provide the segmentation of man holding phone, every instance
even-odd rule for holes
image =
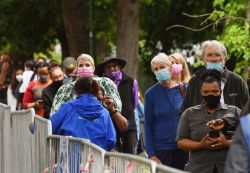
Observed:
[[[204,72],[201,78],[202,80],[200,91],[202,96],[202,104],[189,108],[182,114],[177,134],[177,144],[179,148],[190,151],[190,155],[189,160],[185,167],[186,171],[194,173],[223,173],[224,169],[225,162],[228,150],[231,143],[231,136],[224,132],[215,129],[211,129],[207,124],[209,122],[216,119],[220,119],[228,117],[232,117],[239,118],[240,113],[240,109],[234,106],[220,103],[221,93],[221,74],[213,70],[209,70]]]

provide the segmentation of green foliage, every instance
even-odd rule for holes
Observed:
[[[25,1],[15,0],[0,0],[0,23],[1,27],[0,32],[0,48],[3,48],[9,45],[7,50],[17,55],[21,55],[27,57],[31,57],[34,52],[47,52],[51,45],[55,43],[58,36],[56,32],[58,28],[63,28],[62,21],[60,17],[60,0],[29,0]]]
[[[247,2],[244,0],[229,0],[225,2],[222,0],[214,0],[213,4],[215,9],[209,18],[213,21],[224,21],[224,31],[220,36],[219,34],[217,38],[224,43],[228,50],[228,59],[235,57],[237,58],[237,62],[235,72],[244,76],[246,75],[246,69],[250,61],[250,42],[249,44],[250,38],[250,29],[249,22],[246,18],[247,8]]]

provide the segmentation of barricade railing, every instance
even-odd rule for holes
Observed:
[[[33,134],[29,131],[29,126],[33,121],[35,114],[33,109],[29,109],[27,110],[19,111],[15,111],[11,113],[11,117],[12,139],[12,155],[13,157],[12,168],[14,168],[13,172],[18,172],[33,173],[35,172],[34,155],[35,157],[34,139]]]
[[[101,173],[103,172],[104,162],[104,158],[106,151],[100,147],[94,144],[87,140],[81,140],[81,142],[84,146],[83,155],[83,163],[81,166],[81,171],[83,171],[89,173],[97,173],[97,172]]]
[[[103,171],[104,161],[105,150],[89,142],[89,140],[78,138],[60,136],[52,135],[48,137],[48,146],[50,146],[49,151],[49,165],[45,172],[63,172],[76,173],[81,172],[94,173],[98,173]]]
[[[184,172],[175,169],[159,165],[148,159],[139,157],[135,155],[107,152],[98,146],[86,139],[62,136],[51,135],[52,133],[51,122],[43,118],[36,116],[33,109],[12,112],[9,106],[0,103],[0,150],[1,154],[0,159],[0,173],[7,173],[19,172],[32,173],[84,173],[82,172],[89,173],[182,173]],[[31,133],[29,127],[32,122],[34,122],[34,134]]]
[[[173,168],[161,165],[157,164],[156,166],[156,170],[155,173],[188,173],[184,171],[183,171]]]
[[[52,131],[51,122],[48,120],[39,116],[35,116],[34,123],[34,128],[35,152],[35,156],[34,163],[36,164],[35,168],[35,172],[41,173],[49,164],[49,160],[48,151],[49,147],[47,145],[47,137],[52,134]]]
[[[156,163],[148,159],[140,157],[133,155],[120,153],[112,152],[107,152],[105,155],[105,164],[104,169],[105,173],[154,173],[155,171],[155,169]]]
[[[12,161],[11,163],[12,157],[12,152],[11,154],[12,148],[12,143],[11,139],[12,135],[11,122],[11,110],[10,106],[5,105],[0,103],[0,144],[0,150],[1,154],[0,161],[0,172],[6,173],[10,173],[12,172],[11,167],[12,169]]]

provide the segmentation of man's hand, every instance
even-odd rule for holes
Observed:
[[[207,126],[214,130],[219,130],[223,128],[224,126],[224,121],[221,119],[218,119],[210,121],[207,123]]]

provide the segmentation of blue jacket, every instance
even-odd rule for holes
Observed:
[[[50,119],[52,123],[52,133],[54,134],[68,136],[79,137],[89,139],[93,143],[101,147],[107,151],[109,151],[115,146],[116,140],[116,133],[111,119],[109,113],[102,105],[97,99],[96,97],[90,94],[82,94],[77,98],[62,105],[60,109],[56,113],[52,115]]]
[[[145,111],[145,142],[146,150],[148,154],[148,157],[155,156],[157,151],[164,150],[172,150],[177,149],[176,140],[176,135],[180,118],[179,112],[182,103],[183,97],[180,90],[180,87],[178,86],[172,88],[164,87],[157,83],[148,90],[145,94],[145,103],[144,107]],[[188,85],[184,85],[185,89]]]
[[[142,102],[140,100],[139,98],[137,106],[134,110],[135,119],[137,132],[137,139],[139,142],[141,130],[140,123],[140,119],[144,117],[144,106]]]

